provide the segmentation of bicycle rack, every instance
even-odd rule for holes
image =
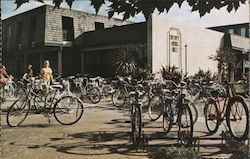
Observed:
[[[238,141],[232,138],[231,133],[230,135],[229,131],[222,131],[222,139],[221,144],[229,144],[242,143],[247,144],[249,147],[250,143],[250,139],[248,137],[247,139],[242,141]]]
[[[196,152],[200,152],[200,138],[198,137],[193,137],[192,140],[191,145],[192,143],[193,150],[198,151]]]
[[[192,147],[192,149],[199,152],[200,150],[200,138],[198,137],[194,137],[191,139],[191,144],[187,146],[189,147]],[[182,145],[182,141],[183,135],[185,133],[181,132],[178,132],[178,136],[177,141],[178,144]]]
[[[137,151],[142,150],[142,152],[147,152],[148,150],[148,138],[146,138],[146,136],[144,132],[143,130],[142,135],[141,139],[140,139],[138,144],[135,148],[136,152],[139,152]]]

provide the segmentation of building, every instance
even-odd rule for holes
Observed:
[[[219,26],[211,27],[207,29],[210,29],[224,33],[225,33],[224,38],[224,42],[228,43],[226,44],[225,45],[235,51],[236,55],[236,64],[235,79],[240,79],[242,76],[242,74],[245,74],[249,72],[249,69],[250,65],[248,57],[249,49],[249,23],[242,23],[238,24],[235,24]]]
[[[58,9],[54,9],[54,7],[49,5],[44,5],[34,9],[3,20],[3,37],[4,41],[3,46],[3,55],[4,63],[7,67],[10,73],[18,77],[22,76],[26,70],[28,64],[32,64],[35,73],[39,73],[43,61],[46,59],[50,60],[53,69],[55,73],[68,75],[81,72],[81,51],[78,46],[75,45],[74,39],[88,31],[98,30],[131,23],[128,21],[122,21],[118,19],[108,19],[108,17],[67,9],[62,8]]]
[[[249,38],[249,23],[241,23],[239,24],[226,25],[220,26],[211,27],[207,28],[209,29],[217,31],[224,33],[228,33],[238,35],[240,36]]]
[[[134,23],[112,19],[102,16],[98,16],[77,11],[62,8],[54,10],[52,6],[46,5],[13,17],[4,20],[3,24],[6,35],[4,37],[6,42],[3,47],[4,49],[4,62],[13,74],[21,75],[28,64],[31,63],[36,66],[37,73],[44,59],[48,59],[52,61],[52,67],[54,71],[66,76],[78,73],[106,76],[111,76],[115,74],[114,66],[114,62],[122,55],[121,51],[128,46],[132,46],[136,51],[131,50],[126,53],[133,56],[141,67],[145,66],[149,66],[153,72],[158,72],[163,66],[170,65],[175,65],[181,70],[187,72],[191,75],[201,69],[217,72],[217,62],[209,59],[211,56],[216,55],[218,50],[223,46],[227,45],[234,50],[237,50],[239,55],[243,54],[248,51],[249,45],[248,38],[221,32],[206,28],[195,27],[178,22],[166,19],[162,17],[153,15],[149,18],[147,22],[139,23]],[[240,73],[243,73],[244,62],[240,55],[238,61],[242,67]],[[39,20],[34,20],[37,15]],[[27,21],[25,24],[22,19]]]

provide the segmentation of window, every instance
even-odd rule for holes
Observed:
[[[72,41],[74,38],[74,31],[73,18],[69,17],[64,17],[63,15],[62,20],[62,27],[63,31],[62,29],[63,37],[63,41]]]
[[[240,35],[244,37],[246,37],[246,28],[240,28]]]
[[[36,38],[37,26],[37,18],[36,17],[32,17],[31,19],[30,17],[30,22],[29,26],[30,24],[29,29],[30,27],[29,31],[30,35],[29,36],[29,44],[33,47],[34,46],[34,42],[36,42]]]
[[[20,48],[22,47],[22,43],[23,29],[23,21],[19,21],[17,24],[17,26],[16,31],[17,29],[16,34],[16,45],[19,49]]]
[[[6,48],[9,49],[10,47],[12,33],[12,29],[11,25],[7,25],[6,30]]]
[[[229,29],[229,31],[227,31],[231,34],[234,34],[234,29]]]
[[[104,23],[96,22],[95,23],[95,30],[100,30],[104,29]]]

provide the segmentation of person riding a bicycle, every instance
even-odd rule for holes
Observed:
[[[10,75],[8,75],[8,72],[7,74],[6,69],[4,65],[1,65],[0,68],[0,83],[3,84],[7,84],[10,79]]]

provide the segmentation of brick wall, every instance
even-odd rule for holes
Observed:
[[[46,5],[46,10],[45,39],[45,43],[53,43],[62,44],[62,16],[71,17],[73,18],[74,30],[74,38],[76,38],[86,31],[90,31],[95,30],[95,22],[99,22],[104,23],[104,27],[107,28],[112,27],[115,25],[119,26],[122,25],[131,24],[132,22],[127,21],[123,21],[113,18],[109,19],[107,18],[109,17],[92,14],[85,13],[80,11],[73,10],[62,8],[58,9],[54,9],[53,6]]]

